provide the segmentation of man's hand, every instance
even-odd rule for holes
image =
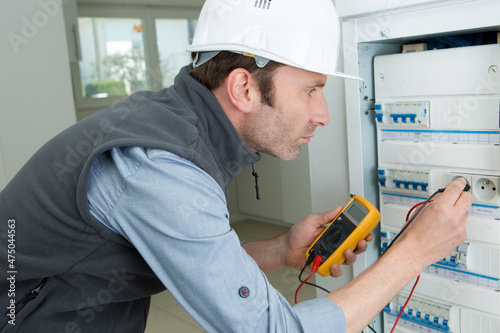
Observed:
[[[466,226],[467,212],[472,202],[472,194],[463,191],[466,184],[465,179],[457,179],[448,185],[443,193],[436,195],[435,199],[429,203],[387,251],[381,256],[379,260],[365,270],[352,281],[326,296],[342,308],[346,319],[346,332],[360,332],[384,307],[400,290],[419,274],[427,266],[447,256],[452,250],[466,239]]]
[[[308,215],[301,221],[294,225],[286,235],[284,265],[288,267],[293,267],[300,270],[304,267],[306,261],[305,254],[308,249],[313,242],[323,231],[326,227],[326,224],[330,223],[338,214],[343,207],[339,207],[335,209],[324,213]],[[351,265],[356,261],[356,255],[366,251],[367,247],[367,243],[374,239],[371,233],[366,239],[359,242],[355,251],[347,250],[343,253],[346,260],[344,264]],[[337,264],[331,265],[331,277],[338,277],[342,275],[342,270]]]
[[[426,206],[415,220],[401,235],[401,236],[394,244],[404,240],[407,244],[413,245],[413,249],[409,250],[410,253],[419,253],[418,259],[421,259],[423,268],[445,257],[457,246],[467,238],[466,231],[466,223],[468,208],[471,206],[473,198],[471,193],[463,191],[466,184],[465,179],[461,178],[455,180],[447,186],[444,192],[438,195],[430,202]]]

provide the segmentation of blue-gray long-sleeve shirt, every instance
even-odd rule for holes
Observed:
[[[300,303],[292,307],[280,293],[274,289],[256,263],[241,246],[237,235],[230,225],[224,192],[214,179],[194,164],[169,152],[137,147],[113,149],[99,156],[94,162],[89,176],[88,197],[91,213],[108,228],[124,237],[133,244],[168,290],[196,321],[209,332],[345,332],[345,318],[339,306],[324,297]]]

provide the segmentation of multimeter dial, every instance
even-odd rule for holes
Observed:
[[[315,255],[320,255],[325,260],[344,242],[351,233],[355,230],[356,226],[348,217],[341,213],[338,217],[326,231],[318,242],[314,246],[310,251],[309,251],[311,255],[313,251]]]
[[[377,224],[380,219],[380,213],[372,204],[362,197],[355,195],[330,224],[316,239],[306,252],[305,255],[310,264],[318,255],[322,259],[321,264],[317,268],[317,272],[324,277],[330,274],[330,269],[333,264],[341,265],[345,261],[344,252],[348,249],[354,250],[360,240],[365,239]]]

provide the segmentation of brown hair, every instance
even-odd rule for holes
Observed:
[[[274,87],[272,79],[274,70],[283,65],[277,62],[271,61],[263,68],[259,68],[256,64],[255,59],[251,57],[227,51],[222,51],[213,58],[202,65],[191,70],[190,75],[211,90],[219,87],[233,70],[237,68],[243,68],[253,75],[257,82],[261,93],[263,103],[272,107],[273,105],[273,97]]]

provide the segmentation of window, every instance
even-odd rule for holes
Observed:
[[[79,17],[78,22],[82,59],[79,64],[80,74],[82,85],[82,97],[87,98],[102,98],[129,95],[136,91],[148,89],[146,81],[146,70],[142,32],[142,24],[140,19],[118,18],[105,18]]]
[[[75,38],[79,56],[78,62],[72,64],[73,83],[77,109],[80,118],[106,107],[137,91],[144,90],[158,90],[172,85],[175,77],[181,68],[191,62],[191,57],[185,47],[191,43],[199,11],[194,9],[161,8],[141,6],[94,6],[82,4],[78,6],[77,32]]]
[[[191,61],[191,56],[185,49],[187,44],[191,44],[194,30],[195,21],[191,20],[171,19],[156,19],[157,45],[159,56],[159,62],[163,86],[167,87],[173,84],[173,80],[180,68]]]

